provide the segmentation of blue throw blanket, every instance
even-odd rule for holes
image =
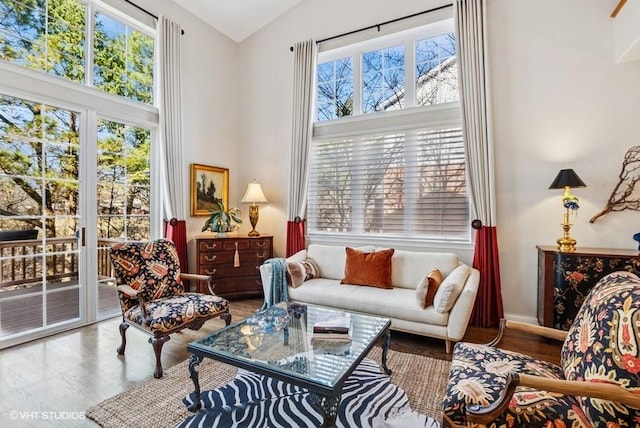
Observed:
[[[264,309],[280,302],[284,302],[288,301],[288,294],[286,272],[286,262],[284,258],[273,258],[265,261],[264,263],[271,265],[271,274],[270,291],[269,296],[265,296],[265,302],[263,305],[262,309]]]

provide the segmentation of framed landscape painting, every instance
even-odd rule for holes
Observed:
[[[228,203],[229,193],[228,189],[229,185],[229,169],[197,164],[191,164],[191,216],[208,216],[217,199],[221,200],[226,210],[228,207]]]

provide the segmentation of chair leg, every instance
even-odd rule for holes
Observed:
[[[232,317],[230,313],[228,312],[226,312],[222,314],[221,313],[220,318],[225,321],[225,325],[227,326],[230,325],[230,324]]]
[[[119,329],[121,337],[121,343],[119,347],[117,349],[117,353],[120,355],[124,355],[126,346],[126,330],[128,329],[129,325],[128,323],[124,322],[123,322],[119,325]]]
[[[445,340],[445,349],[447,354],[450,354],[452,350],[452,341],[448,340]]]
[[[160,336],[158,337],[154,336],[149,339],[149,343],[151,343],[153,347],[156,359],[156,366],[154,372],[154,378],[158,379],[163,376],[163,369],[161,363],[161,351],[163,346],[165,342],[166,342],[171,338],[168,336]]]

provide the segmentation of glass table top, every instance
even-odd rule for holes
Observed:
[[[289,302],[281,303],[260,311],[247,318],[189,344],[187,349],[192,353],[220,360],[237,366],[261,371],[284,378],[297,378],[314,384],[332,388],[343,380],[371,348],[373,344],[390,326],[390,319]],[[312,339],[313,326],[317,323],[339,317],[347,313],[351,323],[351,341],[345,342]]]

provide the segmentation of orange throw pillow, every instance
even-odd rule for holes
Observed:
[[[421,282],[416,289],[416,294],[418,302],[423,309],[429,306],[433,305],[435,295],[439,287],[443,280],[443,275],[439,269],[433,269]]]
[[[340,282],[344,284],[363,285],[386,289],[393,289],[391,281],[392,275],[392,257],[394,253],[394,249],[390,249],[371,253],[366,253],[346,246],[345,278]]]

